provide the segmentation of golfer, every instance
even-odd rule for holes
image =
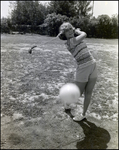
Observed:
[[[81,29],[75,29],[69,22],[65,22],[60,26],[59,30],[61,34],[60,34],[59,38],[62,40],[67,40],[65,44],[66,44],[67,48],[71,54],[72,54],[75,59],[77,63],[76,76],[76,84],[79,88],[82,96],[83,92],[84,94],[84,103],[83,110],[82,114],[81,114],[77,116],[73,117],[73,120],[77,121],[81,121],[82,119],[86,118],[86,113],[91,100],[92,92],[94,88],[97,78],[97,71],[96,62],[92,55],[88,49],[86,44],[83,40],[85,39],[86,35],[86,33],[82,31],[79,30]],[[76,35],[78,36],[75,36]]]

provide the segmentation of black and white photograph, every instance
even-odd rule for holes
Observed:
[[[118,1],[82,1],[78,0],[70,1],[61,1],[57,0],[53,1],[21,1],[1,1],[1,149],[118,149]]]

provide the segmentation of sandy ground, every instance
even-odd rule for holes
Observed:
[[[91,107],[89,110],[89,114],[85,120],[78,122],[73,121],[70,112],[64,112],[64,108],[58,97],[59,90],[63,84],[74,81],[75,67],[75,63],[71,55],[67,51],[65,47],[61,41],[53,42],[46,45],[42,48],[39,48],[43,40],[44,42],[52,38],[50,37],[35,35],[2,35],[1,52],[1,124],[1,149],[118,149],[118,81],[117,77],[118,71],[118,62],[117,64],[118,57],[117,40],[91,39],[86,39],[87,45],[92,52],[97,62],[98,72],[98,79],[93,93]],[[81,97],[76,110],[80,114],[82,111],[83,97]],[[35,49],[32,55],[28,54],[28,48],[35,44],[39,47]]]

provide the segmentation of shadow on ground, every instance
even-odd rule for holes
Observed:
[[[82,141],[78,141],[76,144],[77,149],[107,149],[108,146],[107,145],[109,142],[111,138],[109,132],[106,130],[102,128],[97,126],[93,123],[87,120],[88,119],[84,119],[81,121],[74,121],[76,122],[81,126],[85,135],[84,139]],[[65,111],[72,119],[73,117],[73,116],[70,111],[70,109]]]

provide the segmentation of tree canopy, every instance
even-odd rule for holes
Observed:
[[[9,2],[11,3],[11,10],[12,10],[9,18],[2,18],[1,21],[1,32],[4,33],[2,32],[10,33],[11,30],[13,30],[26,33],[27,32],[29,33],[34,32],[32,33],[46,34],[51,36],[55,36],[58,34],[59,30],[59,26],[65,21],[69,21],[75,28],[79,28],[87,33],[87,37],[109,38],[117,38],[118,36],[118,15],[113,15],[112,18],[107,15],[101,15],[97,17],[98,18],[93,17],[93,11],[94,1],[81,1],[77,0],[73,1],[57,1],[59,0],[49,2],[48,5],[44,5],[39,1],[18,1]]]
[[[41,4],[37,1],[17,1],[15,2],[13,7],[14,7],[11,14],[12,23],[14,24],[18,24],[33,25],[37,25],[42,24],[45,18],[46,14],[46,7]]]
[[[61,1],[55,0],[57,1],[51,1],[49,4],[49,13],[54,13],[58,14],[65,15],[68,17],[74,17],[76,14],[75,5],[75,1]]]

